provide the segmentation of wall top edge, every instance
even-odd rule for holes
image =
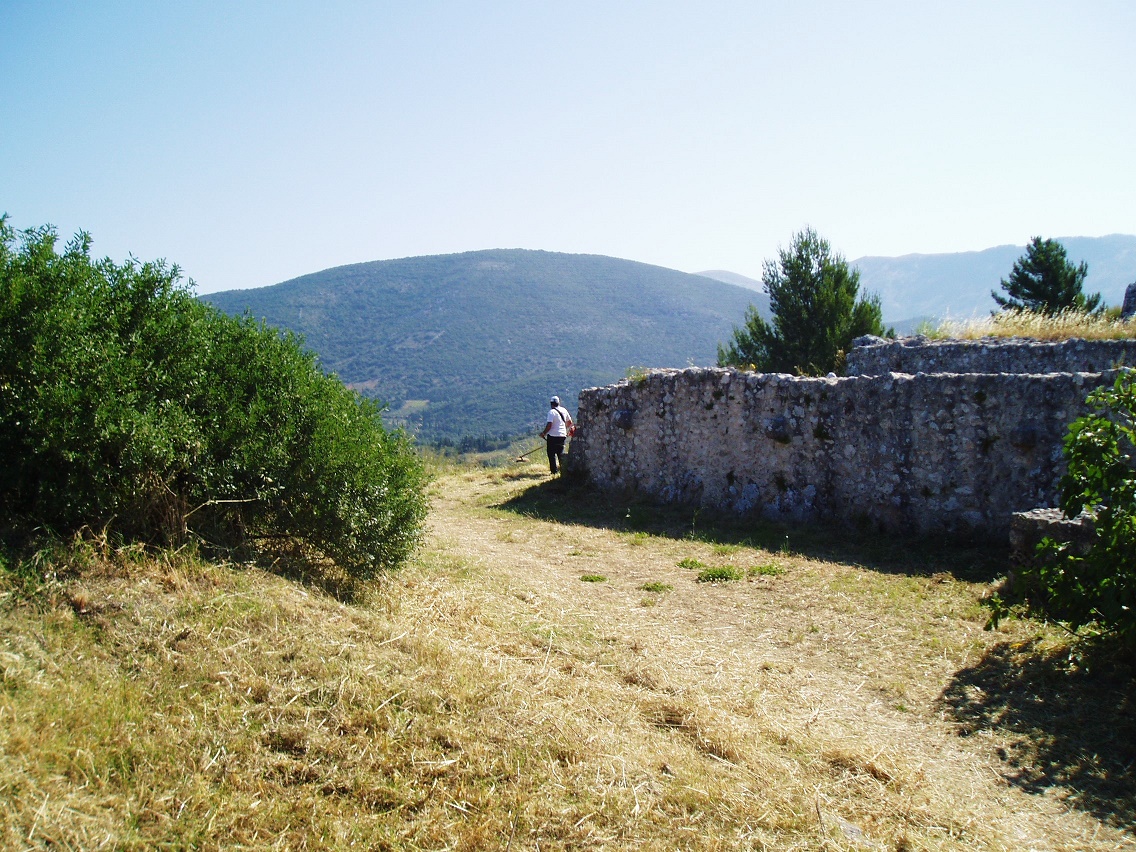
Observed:
[[[582,389],[581,395],[607,391],[645,387],[670,378],[701,382],[712,379],[724,385],[739,379],[744,382],[823,386],[921,380],[959,379],[964,378],[1057,379],[1065,377],[1078,382],[1095,382],[1103,377],[1114,377],[1135,367],[1120,366],[1109,370],[1063,371],[1019,373],[991,372],[941,372],[925,371],[909,372],[891,371],[879,374],[860,374],[849,376],[804,376],[782,373],[767,373],[729,368],[708,367],[664,368],[647,370],[641,377],[634,379],[623,379],[613,384]]]
[[[972,339],[966,338],[932,338],[920,335],[890,339],[867,335],[852,340],[852,349],[860,349],[882,347],[919,348],[940,348],[949,346],[983,348],[993,347],[998,348],[1050,348],[1092,346],[1123,348],[1136,344],[1136,338],[1111,338],[1105,339],[1072,337],[1059,340],[1047,340],[1024,337],[1001,337],[991,336]]]

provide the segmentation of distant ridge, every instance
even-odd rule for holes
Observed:
[[[515,249],[482,251],[361,263],[324,270],[269,287],[213,293],[202,297],[231,315],[247,312],[269,324],[301,333],[323,365],[353,387],[390,405],[389,419],[405,423],[426,440],[454,440],[467,436],[497,436],[541,429],[550,393],[556,393],[573,409],[580,389],[618,381],[632,366],[675,367],[715,364],[717,343],[726,341],[755,297],[754,292],[727,283],[646,264],[607,257]]]
[[[905,320],[917,317],[949,318],[963,320],[976,316],[985,316],[996,308],[989,292],[999,289],[1000,280],[1009,275],[1015,260],[1025,252],[1025,246],[1005,245],[979,251],[947,254],[914,254],[897,257],[861,257],[849,263],[860,269],[862,290],[880,294],[885,321],[898,326]],[[1108,305],[1121,305],[1126,285],[1136,280],[1136,236],[1115,234],[1101,237],[1056,237],[1073,263],[1086,262],[1089,270],[1085,285],[1086,292],[1100,292]]]
[[[725,270],[709,270],[696,273],[698,275],[742,287],[759,291],[763,289],[763,284],[761,281],[736,273]]]
[[[999,281],[1010,273],[1013,263],[1027,250],[1024,245],[1003,245],[979,251],[931,254],[912,254],[896,257],[864,256],[848,262],[861,272],[861,292],[880,295],[885,324],[894,325],[899,333],[911,332],[920,320],[959,319],[986,315],[997,308],[989,292],[999,289]],[[1073,263],[1086,261],[1089,271],[1085,287],[1087,292],[1100,292],[1108,305],[1121,305],[1126,285],[1136,281],[1136,235],[1113,234],[1101,237],[1057,237]],[[727,270],[708,270],[697,274],[721,281],[761,291],[760,281]],[[764,314],[768,311],[768,299],[758,303]]]
[[[616,382],[632,367],[679,367],[715,364],[717,344],[727,341],[751,303],[768,319],[769,303],[759,281],[722,269],[689,274],[647,264],[596,255],[501,249],[355,264],[328,269],[268,287],[210,294],[201,298],[232,314],[245,313],[302,334],[323,365],[350,385],[390,405],[388,419],[406,424],[426,441],[509,435],[540,429],[548,395],[555,392],[573,406],[580,388]],[[921,320],[983,316],[995,307],[990,295],[1026,247],[1001,246],[976,252],[860,258],[849,262],[861,271],[861,291],[880,295],[885,323],[909,334]],[[1126,284],[1136,280],[1136,236],[1059,238],[1073,262],[1088,262],[1087,291],[1102,294],[1107,304],[1120,305]]]

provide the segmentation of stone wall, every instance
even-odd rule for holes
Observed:
[[[876,376],[891,372],[912,373],[990,373],[1035,374],[1065,372],[1097,372],[1111,370],[1121,366],[1136,366],[1136,340],[1071,340],[1052,342],[1017,339],[990,339],[975,341],[944,340],[939,341],[918,337],[890,341],[869,337],[860,339],[847,356],[845,374]]]
[[[1062,443],[1070,422],[1085,411],[1084,399],[1091,389],[1115,381],[1115,371],[1017,375],[989,372],[960,374],[902,373],[823,379],[709,368],[649,372],[644,378],[581,392],[577,419],[581,432],[572,442],[567,470],[582,474],[601,489],[632,491],[656,499],[787,521],[835,521],[897,532],[962,534],[1006,539],[1013,512],[1056,505],[1063,466]]]
[[[1126,287],[1126,289],[1121,311],[1121,317],[1127,319],[1136,316],[1136,281]]]

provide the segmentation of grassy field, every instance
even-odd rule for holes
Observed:
[[[38,568],[47,582],[8,578],[0,603],[0,848],[487,849],[1136,850],[1136,694],[1130,674],[1072,653],[1057,635],[1026,621],[986,633],[980,598],[1005,567],[1004,552],[713,522],[699,514],[620,502],[549,480],[539,460],[509,468],[444,470],[435,481],[429,538],[412,568],[361,589],[282,552],[275,566],[205,564],[186,552],[155,560],[94,545],[45,557]]]

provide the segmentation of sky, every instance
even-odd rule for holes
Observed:
[[[414,2],[148,2],[0,0],[0,210],[17,230],[51,223],[64,241],[80,229],[92,234],[96,256],[176,262],[200,293],[268,285],[340,264],[492,248],[523,248],[608,255],[691,272],[720,269],[760,278],[763,263],[808,225],[847,258],[969,251],[1045,237],[1136,234],[1136,6],[1128,0],[929,2],[630,0]]]

